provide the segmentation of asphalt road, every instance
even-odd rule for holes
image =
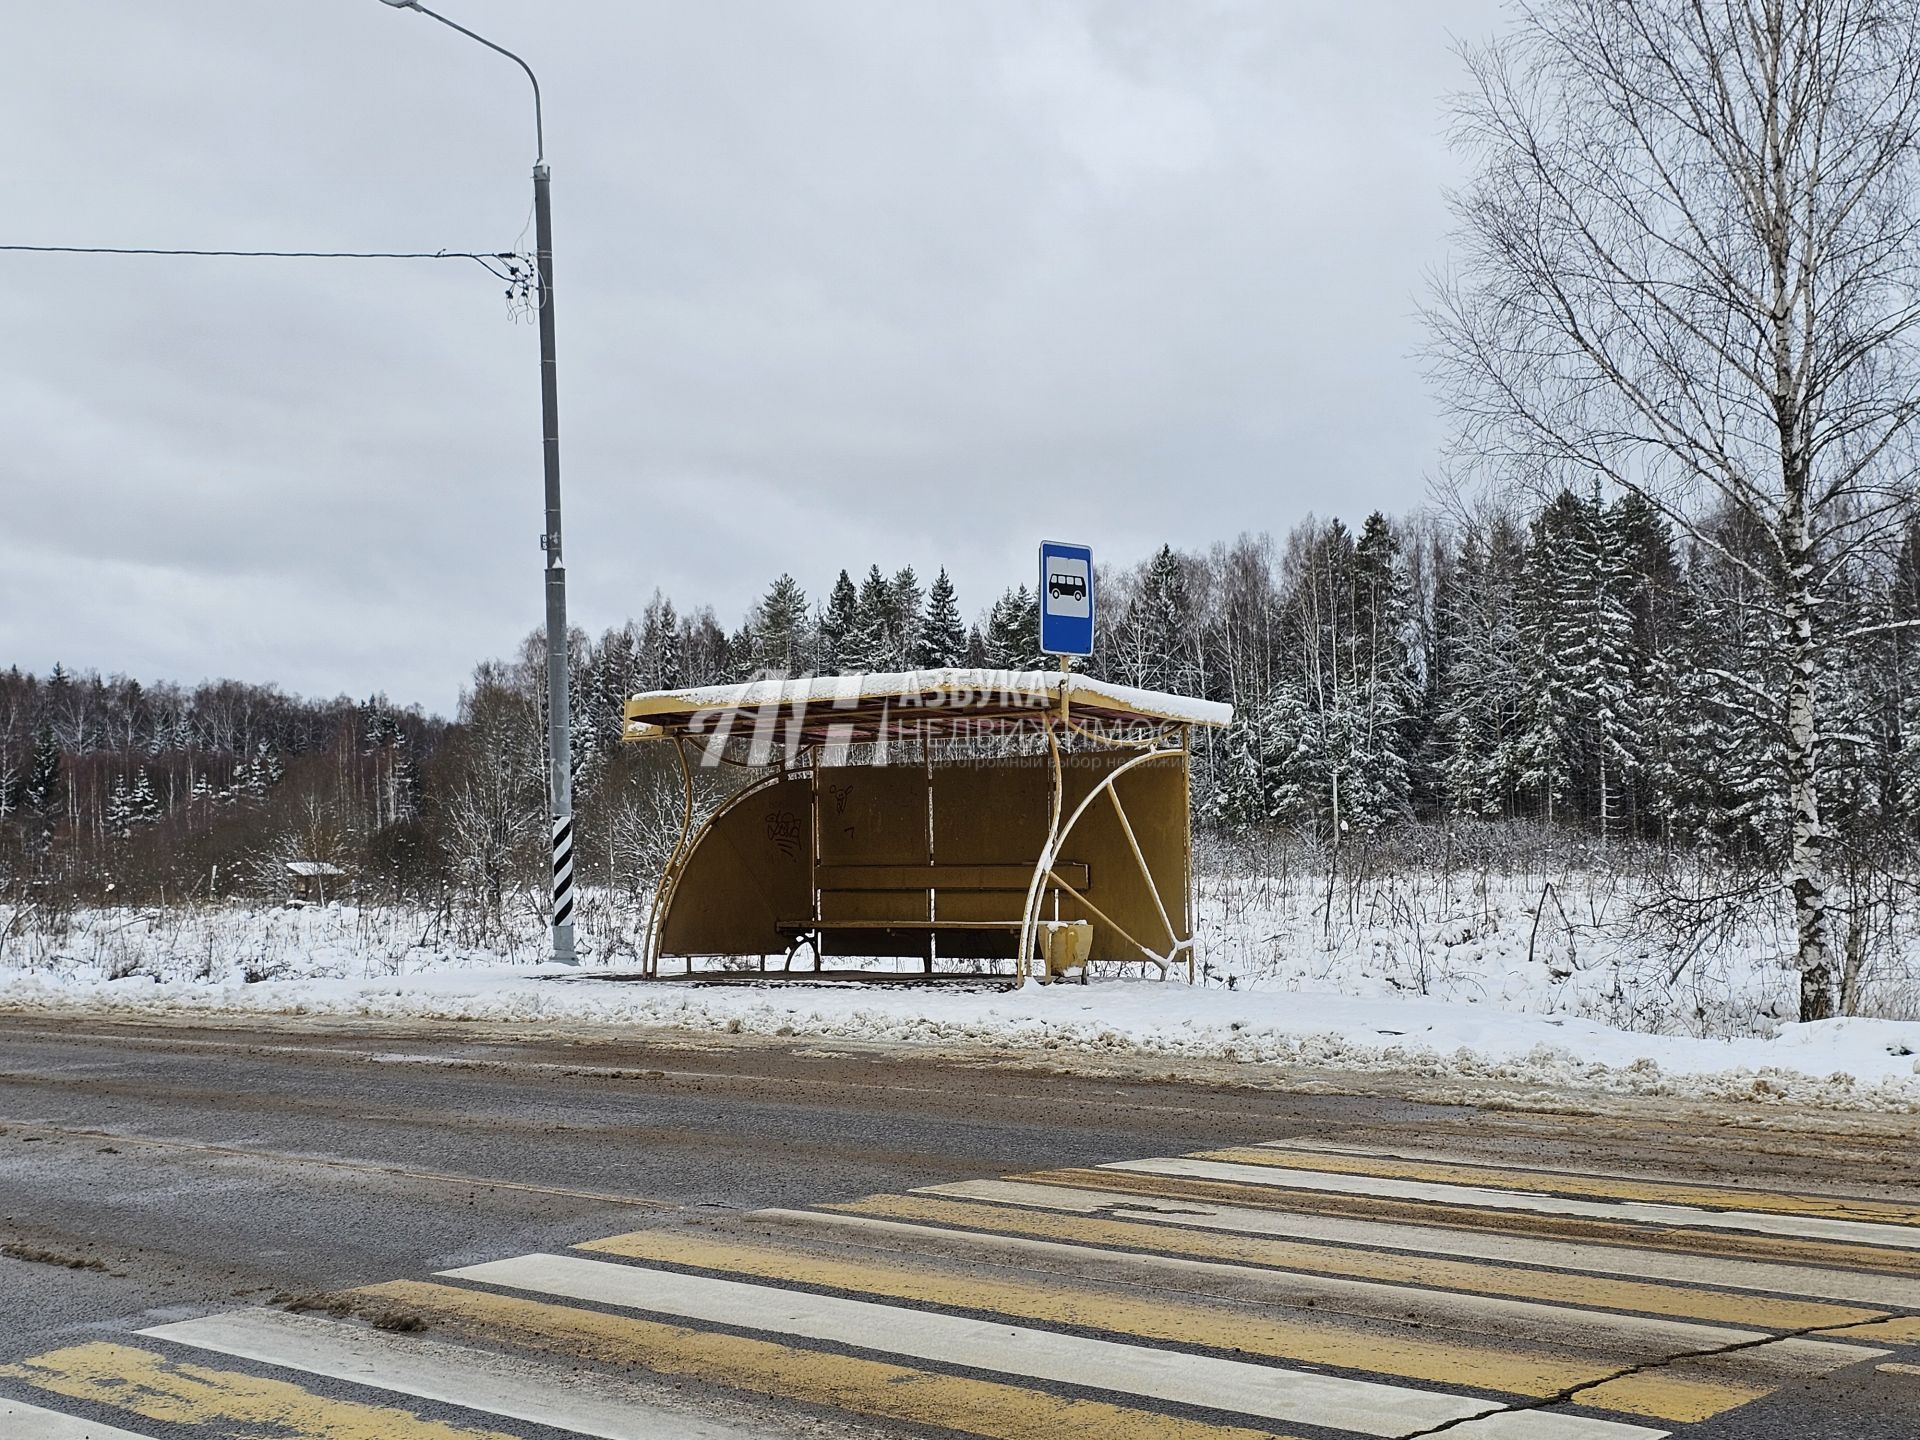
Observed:
[[[119,1430],[151,1440],[366,1440],[597,1434],[1287,1436],[1458,1434],[1464,1437],[1917,1440],[1920,1425],[1920,1320],[1920,1280],[1920,1195],[1917,1122],[1637,1105],[1433,1104],[1373,1077],[1357,1095],[1279,1088],[1306,1078],[1232,1071],[1067,1075],[998,1060],[721,1038],[513,1033],[497,1028],[282,1023],[215,1028],[0,1016],[0,1440],[95,1440]],[[402,1364],[468,1377],[388,1394],[364,1365]],[[312,1356],[363,1339],[377,1355],[328,1373]]]

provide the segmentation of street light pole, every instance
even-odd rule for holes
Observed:
[[[552,899],[551,924],[552,960],[577,965],[573,921],[573,818],[571,772],[571,724],[565,574],[562,546],[555,325],[553,300],[550,171],[544,160],[543,118],[537,76],[521,57],[413,0],[383,0],[390,6],[419,12],[515,62],[524,71],[533,87],[536,133],[536,159],[533,169],[543,432],[545,528],[540,541],[545,557],[545,594],[548,701],[548,738]]]

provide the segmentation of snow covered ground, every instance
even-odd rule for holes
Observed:
[[[1660,931],[1644,912],[1644,890],[1617,875],[1595,870],[1503,875],[1433,871],[1401,872],[1337,887],[1329,906],[1324,876],[1266,875],[1202,879],[1196,913],[1196,937],[1214,980],[1242,987],[1383,998],[1422,996],[1528,1014],[1589,1019],[1620,1030],[1710,1038],[1762,1037],[1798,1014],[1799,975],[1788,959],[1795,947],[1790,912],[1744,910],[1696,948]],[[1878,936],[1856,980],[1856,1013],[1889,1019],[1920,1020],[1920,932]]]
[[[572,973],[537,964],[537,931],[502,953],[449,946],[426,915],[406,910],[352,907],[83,912],[49,935],[0,910],[0,1008],[154,1014],[248,1013],[605,1024],[992,1049],[1072,1064],[1074,1057],[1140,1056],[1561,1087],[1920,1113],[1920,1029],[1905,971],[1880,975],[1881,1018],[1846,1018],[1810,1025],[1782,1023],[1795,983],[1765,933],[1737,939],[1672,979],[1673,964],[1606,920],[1593,895],[1550,900],[1536,929],[1537,883],[1514,880],[1449,893],[1397,881],[1367,887],[1365,902],[1326,910],[1324,889],[1213,881],[1202,887],[1198,919],[1210,973],[1198,987],[1128,977],[1051,987],[922,990],[776,983],[751,987],[622,982],[610,975],[633,969],[631,919],[596,905],[588,934],[613,964]]]

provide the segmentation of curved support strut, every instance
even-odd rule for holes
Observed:
[[[1023,912],[1016,968],[1016,982],[1024,983],[1030,961],[1041,958],[1036,955],[1041,899],[1048,879],[1109,926],[1159,968],[1163,978],[1170,973],[1173,961],[1184,951],[1191,953],[1192,939],[1178,936],[1114,787],[1119,778],[1140,765],[1184,753],[1180,747],[1155,745],[1114,768],[1101,778],[1062,824],[1063,788],[1059,746],[1052,722],[1046,730],[1054,780],[1048,835],[1030,883]],[[1062,846],[1093,802],[1103,793],[1108,795],[1119,814],[1121,824],[1168,935],[1169,948],[1164,954],[1156,951],[1123,928],[1079,891],[1065,882],[1053,871]]]

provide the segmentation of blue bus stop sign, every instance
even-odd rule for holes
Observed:
[[[1045,654],[1061,656],[1090,656],[1093,649],[1094,618],[1093,567],[1091,547],[1055,542],[1043,542],[1040,548],[1039,569],[1040,650]]]

